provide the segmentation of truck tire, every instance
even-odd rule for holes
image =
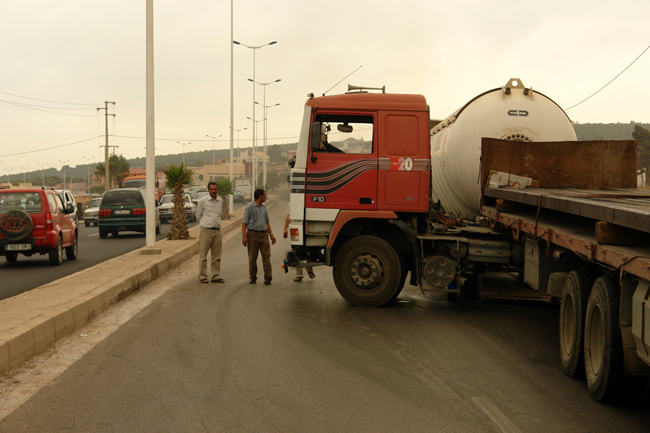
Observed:
[[[624,374],[623,367],[623,358],[621,334],[619,326],[619,290],[616,281],[610,277],[598,277],[593,286],[587,304],[585,321],[584,344],[585,370],[588,388],[594,398],[599,401],[608,402],[616,400],[623,385]]]
[[[63,255],[62,240],[60,236],[58,238],[57,246],[49,250],[48,252],[50,264],[56,266],[61,265],[63,260]]]
[[[13,209],[6,212],[0,220],[0,232],[7,241],[12,242],[19,242],[27,238],[31,234],[33,227],[33,223],[32,219],[28,213],[21,209]]]
[[[563,372],[569,376],[584,377],[584,363],[583,336],[585,320],[585,315],[589,294],[589,284],[586,276],[584,272],[579,270],[570,271],[562,289],[559,323],[559,346]]]
[[[345,300],[354,305],[376,307],[381,306],[391,301],[399,289],[402,276],[402,271],[399,257],[397,253],[388,242],[374,236],[359,236],[344,244],[336,256],[333,268],[334,281],[338,291]]]
[[[70,246],[65,248],[66,258],[69,260],[76,260],[78,255],[78,233],[74,232],[74,240],[72,245]]]

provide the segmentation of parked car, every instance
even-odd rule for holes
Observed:
[[[162,197],[158,208],[160,212],[160,217],[162,222],[170,222],[173,218],[173,200],[174,194],[167,194]],[[185,210],[186,216],[186,220],[189,222],[196,221],[196,206],[192,201],[189,194],[185,193],[187,194],[183,194],[183,199]]]
[[[209,192],[205,191],[200,191],[196,193],[193,199],[193,204],[194,202],[195,206],[198,206],[198,201],[209,194]]]
[[[74,211],[71,215],[72,219],[78,224],[78,207],[73,195],[70,191],[66,189],[56,190],[56,191],[60,196],[64,206],[64,210],[68,204],[73,204]]]
[[[120,231],[133,231],[146,233],[146,214],[145,197],[141,188],[120,188],[107,191],[102,198],[99,211],[99,234],[100,238],[107,238],[109,233],[116,238]],[[156,234],[160,234],[160,215],[157,207],[155,210],[155,230]]]
[[[54,265],[61,265],[64,251],[68,260],[76,260],[78,253],[78,231],[76,223],[70,216],[76,211],[70,202],[65,207],[60,196],[54,189],[10,189],[0,190],[0,256],[4,256],[8,262],[16,261],[19,253],[28,256],[35,254],[48,254],[50,263]]]
[[[242,191],[236,190],[233,194],[233,203],[246,203],[246,201],[244,195]]]
[[[92,224],[97,227],[99,220],[98,213],[102,198],[98,197],[91,200],[88,206],[84,212],[84,223],[85,227],[89,227]]]
[[[205,187],[201,186],[191,186],[186,192],[193,200],[195,197],[196,193],[205,191],[206,192],[208,191]]]

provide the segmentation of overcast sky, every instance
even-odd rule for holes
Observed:
[[[268,144],[296,142],[307,93],[322,94],[360,66],[359,70],[330,90],[329,94],[344,93],[348,84],[382,87],[391,93],[415,93],[425,95],[433,118],[443,119],[476,95],[504,84],[511,78],[520,78],[525,85],[546,94],[565,109],[582,101],[618,75],[650,45],[649,0],[591,1],[464,0],[343,0],[234,0],[234,39],[253,47],[277,40],[277,44],[256,50],[256,80],[262,83],[282,79],[266,87],[266,105],[281,104],[268,110]],[[145,156],[145,0],[0,0],[0,180],[7,174],[103,161],[104,126],[103,101],[117,102],[109,107],[109,135],[117,153],[129,158]],[[230,40],[230,0],[154,0],[156,154],[182,153],[183,147],[176,141],[189,142],[184,152],[212,149],[213,141],[205,135],[220,136],[215,148],[229,148]],[[650,122],[650,49],[621,76],[595,96],[567,112],[578,123]],[[237,44],[234,48],[235,129],[249,128],[239,134],[242,148],[252,141],[252,96],[253,50]],[[263,104],[263,87],[257,85],[256,100]],[[263,119],[260,108],[255,118]]]

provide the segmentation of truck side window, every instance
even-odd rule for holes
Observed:
[[[373,138],[373,116],[355,115],[321,114],[317,114],[315,118],[315,122],[321,122],[321,141],[318,149],[314,146],[314,152],[340,153],[353,154],[371,154],[373,150],[372,148]]]

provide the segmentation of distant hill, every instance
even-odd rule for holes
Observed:
[[[596,124],[587,123],[581,124],[574,124],[574,127],[578,140],[631,140],[634,127],[637,123],[631,122],[629,123],[614,123],[604,124],[600,123]],[[641,126],[646,129],[650,129],[650,124],[638,123]]]

